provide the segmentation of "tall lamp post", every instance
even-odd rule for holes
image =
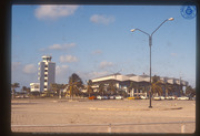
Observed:
[[[149,36],[149,40],[150,54],[150,103],[149,108],[152,108],[151,103],[151,97],[152,93],[151,86],[151,53],[152,39],[153,34],[162,26],[165,22],[174,20],[174,18],[170,18],[165,20],[150,34],[149,34],[146,32],[139,29],[131,29],[131,32],[133,32],[137,30]]]

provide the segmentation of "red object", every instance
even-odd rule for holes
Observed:
[[[95,96],[91,96],[87,98],[89,98],[89,100],[94,100],[95,98]]]

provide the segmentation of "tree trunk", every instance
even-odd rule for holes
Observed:
[[[61,89],[59,92],[59,99],[61,99]]]
[[[166,97],[168,97],[168,90],[166,89],[165,91],[166,95],[165,93]]]
[[[145,92],[145,97],[147,97],[147,92]]]

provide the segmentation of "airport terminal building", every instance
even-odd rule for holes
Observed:
[[[92,86],[95,92],[97,92],[100,84],[102,84],[101,83],[105,85],[105,88],[107,88],[110,82],[114,83],[114,84],[116,88],[124,91],[128,93],[128,87],[130,86],[131,82],[136,84],[141,87],[147,87],[145,88],[149,90],[149,86],[150,76],[145,74],[141,75],[137,75],[133,74],[123,75],[119,73],[115,73],[117,74],[113,74],[101,77],[95,78],[91,80],[92,82]],[[188,84],[188,82],[177,78],[164,77],[160,77],[160,80],[163,85],[165,84],[169,84],[173,86],[174,92],[177,96],[180,95],[180,90],[182,90],[184,86],[187,86]],[[147,91],[145,94],[141,89],[139,89],[133,88],[130,92],[132,96],[136,95],[148,95]],[[165,87],[163,86],[162,85],[163,95],[165,95]]]

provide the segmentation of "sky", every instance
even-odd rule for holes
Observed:
[[[42,55],[52,55],[52,62],[56,62],[56,83],[63,84],[67,84],[69,77],[73,73],[77,73],[85,84],[90,79],[119,72],[124,75],[129,74],[141,75],[144,73],[149,75],[149,51],[149,37],[140,31],[131,32],[130,30],[136,28],[151,34],[163,21],[173,16],[174,20],[165,22],[152,36],[152,75],[158,75],[162,77],[172,77],[188,81],[191,86],[195,88],[196,64],[196,17],[189,19],[182,16],[181,11],[182,5],[172,6],[160,6],[108,5],[21,5],[12,5],[12,17],[11,54],[12,72],[11,76],[12,83],[20,83],[20,86],[28,86],[32,83],[38,83],[38,64],[42,59]]]

